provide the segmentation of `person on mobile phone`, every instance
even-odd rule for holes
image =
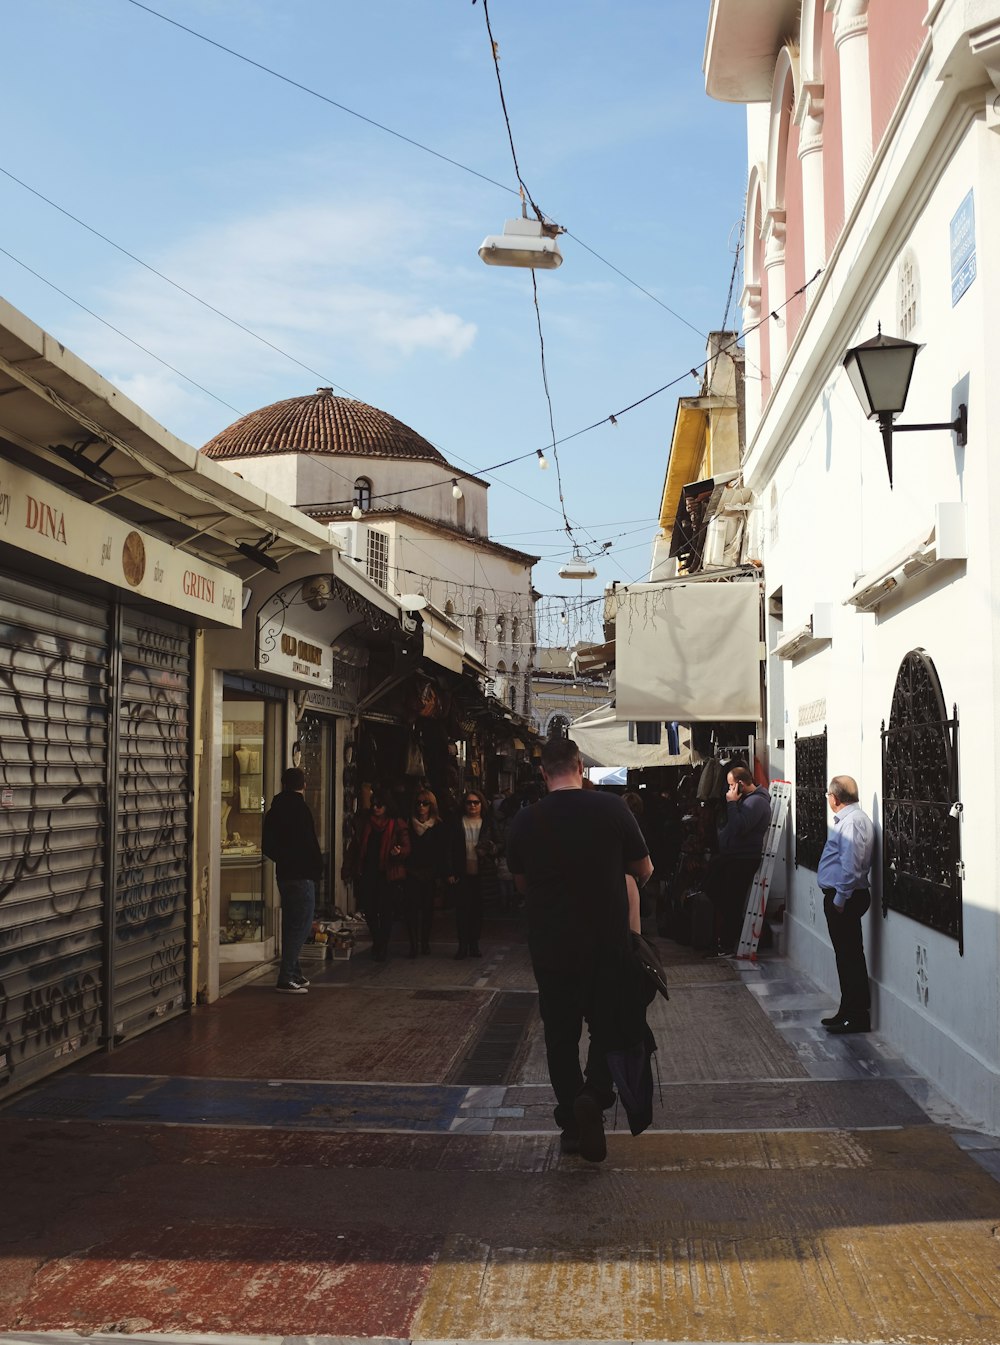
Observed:
[[[763,786],[756,786],[748,767],[736,765],[727,772],[726,821],[718,833],[718,853],[712,858],[705,879],[705,888],[716,909],[717,946],[709,952],[730,956],[736,951],[741,935],[747,892],[759,864],[765,837],[770,823],[771,805],[770,795]]]

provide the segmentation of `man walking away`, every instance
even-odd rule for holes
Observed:
[[[829,1032],[837,1035],[870,1032],[870,988],[864,950],[861,920],[870,907],[870,871],[875,831],[872,822],[860,807],[857,782],[851,777],[841,774],[830,781],[827,799],[835,819],[820,859],[817,877],[824,896],[824,910],[835,955],[841,992],[841,1005],[834,1015],[820,1020]]]
[[[763,786],[756,786],[747,767],[735,766],[727,773],[726,822],[718,834],[718,854],[713,857],[706,875],[705,886],[716,909],[717,945],[713,950],[728,955],[736,953],[741,936],[747,892],[759,864],[765,838],[770,823],[771,805],[770,795]]]
[[[653,871],[641,830],[626,805],[617,796],[583,788],[583,768],[578,749],[572,739],[550,739],[543,748],[541,762],[548,793],[539,802],[516,813],[508,830],[507,859],[519,892],[525,894],[529,949],[539,994],[549,1074],[556,1101],[554,1117],[561,1130],[561,1152],[578,1154],[592,1162],[601,1162],[607,1154],[602,1112],[613,1104],[615,1095],[607,1057],[617,985],[631,952],[629,903],[625,878],[629,872],[641,887]],[[586,1067],[581,1071],[579,1045],[584,1021],[590,1037]]]
[[[262,852],[275,863],[276,880],[281,902],[281,958],[276,990],[285,993],[307,993],[309,982],[303,975],[299,959],[302,948],[312,928],[315,906],[316,883],[322,873],[322,857],[311,812],[304,799],[305,777],[301,768],[285,769],[282,776],[282,792],[276,795],[264,819],[262,837]]]

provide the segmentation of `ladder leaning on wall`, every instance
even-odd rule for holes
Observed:
[[[764,921],[775,866],[782,850],[785,824],[792,785],[783,779],[770,782],[771,810],[770,822],[764,840],[760,863],[750,886],[741,938],[736,953],[736,959],[756,961],[758,944]]]

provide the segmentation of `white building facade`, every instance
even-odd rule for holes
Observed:
[[[877,1030],[973,1119],[1000,1131],[1000,886],[997,881],[998,625],[1000,551],[990,540],[1000,482],[995,447],[1000,419],[1000,386],[992,374],[991,323],[1000,295],[1000,4],[995,0],[775,0],[750,6],[735,0],[712,0],[705,63],[708,94],[748,105],[748,174],[745,291],[747,442],[742,474],[756,497],[767,606],[767,757],[770,776],[794,782],[794,866],[789,878],[785,923],[789,957],[835,997],[837,981],[815,869],[829,821],[822,795],[830,775],[853,774],[877,829],[872,905],[864,929]],[[949,423],[968,406],[968,443],[945,429],[894,436],[892,485],[877,425],[866,420],[843,367],[845,351],[877,335],[881,332],[923,344],[900,425]]]
[[[386,412],[320,387],[315,394],[280,402],[241,419],[202,449],[260,487],[335,529],[345,559],[391,596],[418,595],[454,623],[458,636],[486,667],[496,695],[518,715],[530,716],[530,683],[535,643],[531,570],[538,558],[491,541],[488,535],[487,483],[449,463],[431,443]]]

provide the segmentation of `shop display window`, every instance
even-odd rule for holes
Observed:
[[[265,870],[261,848],[263,816],[274,779],[276,712],[275,705],[227,688],[224,694],[221,775],[221,822],[220,831],[221,865],[219,936],[223,961],[256,960],[268,954],[274,938],[274,905],[273,876],[268,865]]]

